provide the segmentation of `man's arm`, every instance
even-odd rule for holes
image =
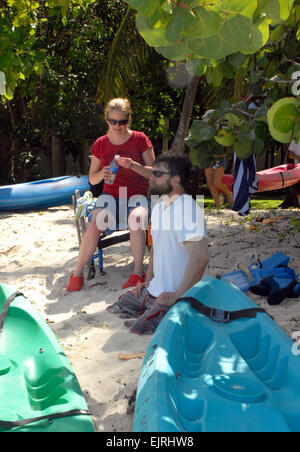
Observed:
[[[188,241],[184,242],[185,249],[186,249],[189,255],[189,259],[181,282],[176,292],[175,293],[169,292],[165,292],[160,295],[156,299],[157,304],[170,306],[174,304],[177,298],[181,297],[184,293],[202,279],[204,272],[209,261],[208,248],[208,242],[207,238],[202,238],[201,240],[195,241]]]

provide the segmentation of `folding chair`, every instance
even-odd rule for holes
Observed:
[[[101,275],[105,275],[104,269],[103,258],[103,249],[116,244],[124,242],[129,240],[130,236],[130,232],[125,230],[126,231],[115,231],[107,230],[105,233],[101,234],[99,238],[97,247],[97,251],[90,259],[88,266],[88,271],[87,280],[95,278],[96,272],[95,264],[95,260],[98,259],[99,271]],[[86,221],[87,221],[85,217],[81,217],[75,222],[79,244],[80,246],[82,238],[86,230]],[[79,190],[76,190],[72,198],[74,213],[76,208],[78,198],[81,196]]]

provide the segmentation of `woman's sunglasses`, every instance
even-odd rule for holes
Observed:
[[[109,118],[108,119],[109,124],[114,125],[118,124],[118,125],[122,126],[123,125],[127,125],[129,121],[129,119],[118,120]]]
[[[153,170],[152,175],[153,176],[156,178],[158,178],[162,176],[164,174],[170,174],[169,172],[165,172],[158,170]]]

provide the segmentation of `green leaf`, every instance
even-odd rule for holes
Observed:
[[[232,113],[227,113],[225,114],[225,118],[228,122],[228,125],[233,128],[233,127],[237,126],[237,128],[240,124],[240,120],[238,116],[236,114]]]
[[[249,32],[248,38],[245,43],[240,48],[240,52],[247,54],[252,54],[256,52],[265,45],[268,40],[269,36],[269,24],[267,18],[264,17],[259,19],[256,23],[252,24],[250,34]]]
[[[213,157],[212,154],[207,151],[203,150],[199,153],[198,162],[198,166],[203,169],[208,169],[213,161]]]
[[[190,24],[191,24],[193,20],[193,16],[188,8],[177,8],[172,15],[166,27],[165,32],[166,39],[176,44],[180,37],[182,30],[188,28]]]
[[[155,9],[156,9],[157,5],[157,0],[127,0],[126,3],[132,8],[136,10],[141,14],[146,17],[152,14]]]
[[[216,127],[211,125],[204,121],[196,120],[194,120],[190,131],[192,138],[193,138],[201,142],[202,141],[208,141],[213,139],[216,134],[217,130]]]
[[[190,75],[195,76],[195,75],[200,76],[204,74],[206,72],[207,68],[207,64],[209,63],[207,59],[191,59],[186,62],[186,69]]]
[[[261,16],[265,14],[271,24],[274,25],[278,24],[288,19],[291,12],[294,4],[294,0],[266,0],[258,2],[258,7],[256,13],[257,16]]]
[[[36,62],[35,61],[34,66],[33,68],[37,75],[40,75],[41,74],[43,70],[43,66],[42,63],[38,62]]]
[[[265,153],[265,149],[264,142],[263,140],[256,140],[253,145],[253,151],[256,156],[259,156],[264,154]]]
[[[224,21],[217,13],[206,8],[202,6],[199,6],[193,9],[193,14],[191,22],[185,31],[189,36],[200,39],[206,38],[216,34],[223,27]]]
[[[253,15],[256,10],[257,6],[257,0],[248,0],[244,1],[238,0],[222,0],[214,3],[213,10],[227,17],[233,15],[240,15],[248,18],[252,20]]]
[[[146,18],[142,15],[139,12],[136,17],[136,24],[138,29],[140,33],[144,39],[150,46],[155,47],[169,46],[173,44],[165,38],[165,28],[162,24],[158,27],[152,28],[148,26]]]
[[[283,98],[274,103],[268,111],[267,115],[267,119],[270,132],[273,138],[278,141],[284,143],[289,143],[292,139],[292,130],[293,124],[289,131],[282,132],[278,129],[278,125],[280,127],[278,118],[281,118],[282,107],[285,112],[285,105],[291,105],[297,108],[297,100],[292,97],[286,97],[288,98]],[[299,126],[296,122],[295,132],[299,131],[298,130]],[[274,122],[274,117],[275,119],[275,125]]]
[[[278,109],[274,115],[273,120],[273,127],[275,127],[278,131],[282,133],[286,133],[290,131],[293,127],[296,118],[299,118],[299,116],[296,105],[289,103],[287,104],[282,106]]]
[[[226,147],[231,146],[232,146],[235,140],[234,136],[231,132],[224,129],[222,129],[218,131],[218,133],[214,138],[219,144]]]
[[[198,166],[199,164],[199,158],[200,150],[197,148],[193,148],[195,149],[191,149],[191,151],[189,153],[189,158],[193,166]]]
[[[237,53],[240,49],[248,40],[252,25],[250,20],[241,16],[235,16],[226,21],[222,28],[217,34],[205,39],[196,39],[187,37],[189,46],[194,55],[199,57],[220,60],[233,53]]]
[[[243,159],[251,157],[253,153],[252,150],[252,142],[250,141],[242,141],[244,142],[239,141],[235,141],[233,145],[233,149],[236,154],[238,158]]]

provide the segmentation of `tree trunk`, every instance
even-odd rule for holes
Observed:
[[[60,169],[61,165],[60,154],[60,140],[58,136],[52,135],[52,176],[55,177],[60,176]]]
[[[80,174],[87,174],[88,172],[88,167],[87,169],[88,163],[85,154],[85,143],[83,142],[79,143],[78,142],[77,150],[78,148],[79,166],[80,170]]]
[[[169,141],[167,136],[165,134],[163,137],[163,147],[162,151],[164,152],[168,150]],[[165,126],[166,130],[169,130],[169,118],[165,116],[164,117]]]
[[[189,127],[196,95],[198,86],[199,85],[200,77],[198,76],[192,76],[187,88],[183,106],[182,113],[176,134],[173,142],[171,147],[171,151],[180,154],[184,154],[184,140],[187,135]]]

